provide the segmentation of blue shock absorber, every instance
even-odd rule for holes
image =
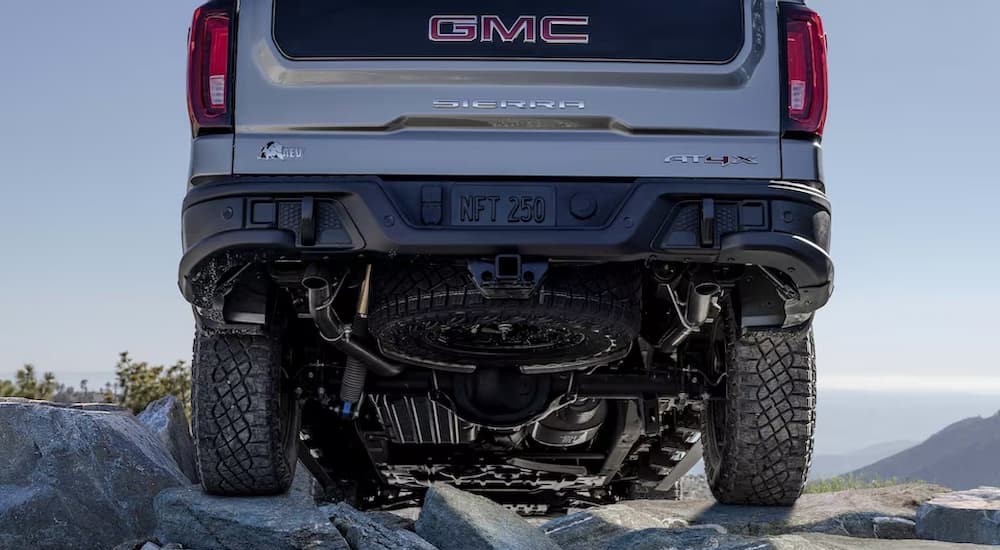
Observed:
[[[367,369],[360,361],[350,356],[346,361],[345,368],[340,390],[341,410],[341,416],[345,418],[352,418],[355,414],[361,399],[364,388],[367,373]]]
[[[345,369],[340,389],[341,411],[342,418],[355,418],[359,411],[367,374],[367,367],[359,360],[352,356],[348,356],[345,363]],[[363,340],[369,335],[368,321],[369,298],[371,283],[372,267],[370,263],[366,268],[365,275],[359,293],[356,316],[353,321],[349,337]]]

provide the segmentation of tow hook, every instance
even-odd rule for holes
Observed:
[[[524,299],[530,297],[542,280],[549,266],[547,261],[524,261],[520,255],[514,254],[501,254],[490,260],[469,260],[468,268],[476,285],[486,298],[493,299],[499,298]]]

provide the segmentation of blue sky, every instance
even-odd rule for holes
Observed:
[[[949,4],[892,0],[816,0],[810,4],[823,14],[830,40],[832,106],[824,146],[828,190],[834,205],[834,256],[837,266],[837,290],[829,308],[821,312],[816,324],[822,382],[829,386],[867,374],[878,387],[880,377],[892,377],[896,384],[974,390],[1000,396],[1000,367],[994,347],[1000,293],[997,289],[998,259],[997,201],[1000,197],[1000,173],[991,166],[1000,155],[994,134],[1000,126],[1000,106],[997,101],[997,47],[993,25],[1000,17],[1000,1],[972,0],[955,9]]]
[[[0,51],[6,52],[0,84],[0,182],[4,206],[0,211],[0,377],[8,377],[27,361],[70,381],[112,369],[118,351],[127,349],[140,359],[163,363],[190,358],[191,314],[175,287],[179,250],[179,205],[184,193],[189,139],[184,99],[185,37],[194,2],[58,1],[44,3],[16,2],[5,5],[0,24]],[[1000,267],[996,234],[1000,189],[994,133],[1000,128],[995,21],[1000,20],[1000,1],[968,0],[957,10],[946,4],[905,0],[815,0],[810,4],[823,13],[830,36],[832,103],[825,145],[828,190],[835,206],[834,253],[838,271],[837,294],[816,321],[822,386],[879,390],[888,387],[1000,395],[1000,379],[994,342],[1000,296],[995,284]]]
[[[3,256],[0,272],[0,377],[9,377],[21,363],[32,362],[73,382],[73,372],[112,370],[118,351],[129,349],[135,356],[162,363],[190,357],[191,313],[176,290],[176,267],[180,256],[179,203],[184,195],[189,141],[185,101],[186,34],[195,1],[148,2],[59,0],[45,3],[15,2],[5,4],[0,23],[0,45],[6,53],[0,84],[0,178],[4,208],[0,209],[0,234]]]

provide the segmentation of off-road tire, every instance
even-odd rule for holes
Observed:
[[[374,272],[370,326],[383,354],[397,361],[433,368],[460,370],[478,367],[519,367],[536,371],[581,369],[625,358],[638,332],[641,320],[641,269],[633,264],[612,264],[597,266],[564,266],[550,268],[530,298],[487,298],[479,289],[465,265],[418,263],[404,266],[383,266]],[[557,334],[568,342],[564,345],[496,353],[488,346],[459,349],[441,345],[443,331],[503,324]]]
[[[296,462],[299,408],[283,383],[286,359],[280,337],[274,334],[262,335],[212,334],[199,330],[195,337],[192,392],[193,426],[199,473],[204,490],[210,494],[241,496],[270,495],[286,492],[291,484]]]
[[[722,317],[714,326],[713,362],[717,369],[725,372],[726,401],[713,401],[705,410],[703,435],[706,472],[711,490],[718,501],[725,504],[740,504],[790,506],[799,498],[806,482],[813,448],[816,397],[815,354],[811,322],[798,328],[769,330],[743,329],[737,323],[728,299],[723,301]]]

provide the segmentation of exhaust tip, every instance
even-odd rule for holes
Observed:
[[[320,290],[328,286],[327,282],[323,278],[319,277],[307,277],[302,280],[302,284],[306,289],[313,290]]]
[[[721,286],[715,283],[701,283],[694,287],[694,292],[701,296],[709,297],[714,296],[720,294],[722,290]]]
[[[321,290],[330,286],[329,281],[323,276],[316,274],[306,274],[300,283],[307,289],[312,290]]]

